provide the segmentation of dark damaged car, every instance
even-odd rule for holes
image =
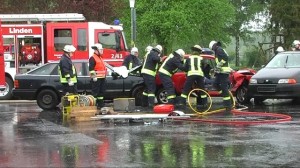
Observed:
[[[58,62],[52,62],[43,65],[24,74],[17,74],[15,77],[15,87],[12,92],[14,97],[21,99],[30,100],[36,100],[39,107],[46,110],[55,108],[61,101],[62,93],[62,86],[60,82],[58,71]],[[106,91],[104,96],[106,100],[113,100],[114,98],[129,97],[133,97],[136,101],[136,105],[140,105],[142,93],[144,89],[144,81],[142,77],[134,75],[130,76],[126,78],[119,77],[115,77],[109,70],[106,79]],[[73,61],[77,71],[78,77],[78,90],[79,94],[91,94],[91,89],[90,78],[88,68],[88,60],[77,60]]]
[[[292,99],[299,100],[300,96],[300,51],[289,51],[287,52],[283,52],[278,54],[271,59],[265,67],[260,70],[250,79],[250,83],[248,87],[248,99],[254,98],[254,103],[260,103],[267,99]]]

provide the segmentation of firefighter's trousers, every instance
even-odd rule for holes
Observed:
[[[171,77],[162,73],[159,73],[159,76],[165,90],[166,90],[167,94],[168,103],[173,104],[175,103],[176,94],[175,91],[172,79]]]
[[[181,96],[181,98],[184,100],[181,100],[181,104],[185,104],[186,98],[191,90],[194,83],[196,88],[203,89],[203,90],[205,89],[204,84],[204,77],[199,75],[190,75],[192,76],[187,76]],[[197,91],[197,105],[206,105],[207,103],[207,94],[202,91]]]
[[[91,80],[92,92],[93,97],[96,99],[97,108],[99,109],[103,107],[104,107],[104,100],[103,102],[104,96],[105,86],[106,82],[105,78],[97,78],[97,81],[95,81]]]
[[[150,107],[152,108],[154,105],[155,95],[156,85],[155,81],[155,77],[147,74],[143,74],[143,78],[146,86],[145,92],[146,92],[148,96],[148,100],[149,106]]]
[[[73,83],[75,84],[73,86],[69,86],[69,84],[67,83],[62,83],[63,87],[63,95],[66,95],[68,93],[73,94],[77,94],[78,90],[77,92],[77,83]]]
[[[225,108],[231,108],[232,105],[230,96],[229,92],[228,88],[229,90],[229,85],[230,83],[229,78],[229,74],[223,73],[216,73],[215,78],[216,76],[214,83],[214,87],[219,90],[219,93],[220,91],[222,98],[223,96],[223,104]]]

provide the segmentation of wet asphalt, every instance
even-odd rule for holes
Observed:
[[[185,121],[177,121],[169,119],[161,120],[156,119],[130,120],[121,119],[117,120],[101,120],[80,122],[63,120],[59,108],[52,111],[43,111],[33,102],[22,101],[0,102],[0,167],[300,167],[300,144],[299,105],[289,100],[267,100],[261,105],[248,105],[247,111],[253,111],[265,113],[277,113],[291,115],[293,120],[281,123],[246,125],[228,125],[209,123]],[[275,118],[265,117],[238,117],[239,120],[270,120]],[[234,120],[228,116],[220,115],[221,120]]]

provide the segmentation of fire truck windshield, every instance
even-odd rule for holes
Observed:
[[[104,49],[105,48],[114,49],[114,51],[117,47],[117,41],[118,41],[120,40],[116,38],[120,38],[113,32],[108,32],[110,33],[104,32],[103,33],[99,33],[98,36],[98,42],[102,44]]]

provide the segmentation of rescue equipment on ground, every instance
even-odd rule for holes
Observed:
[[[77,121],[90,121],[91,119],[91,117],[95,116],[97,111],[97,107],[95,106],[96,102],[95,98],[91,95],[84,95],[72,94],[68,94],[64,96],[63,96],[61,100],[63,117],[64,122],[66,120],[73,119]]]
[[[153,109],[153,112],[159,114],[168,114],[172,112],[173,110],[174,112],[174,105],[172,104],[158,104],[160,105],[155,105]]]
[[[116,111],[133,112],[135,109],[135,98],[117,98],[113,100],[113,109]]]

